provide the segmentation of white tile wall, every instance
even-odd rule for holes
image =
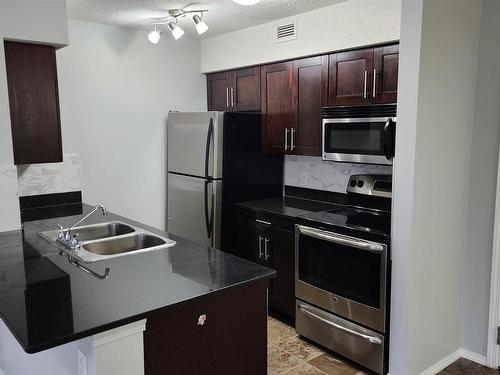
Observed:
[[[14,230],[16,230],[20,228],[18,189],[17,171],[15,165],[4,165],[0,167],[0,232]]]
[[[35,164],[18,166],[17,171],[19,196],[23,196],[45,194],[57,193],[81,190],[80,177],[79,159],[77,154],[64,154],[63,163],[39,164]]]
[[[323,161],[320,157],[298,156],[287,155],[285,158],[284,179],[285,185],[288,185],[313,189],[330,191],[334,192],[345,193],[349,176],[355,174],[392,174],[392,166],[387,166],[363,164],[337,163],[339,162]]]

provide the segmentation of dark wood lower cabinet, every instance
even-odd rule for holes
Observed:
[[[292,318],[295,314],[295,248],[294,223],[288,220],[270,215],[259,214],[258,216],[248,210],[238,210],[238,222],[236,232],[236,255],[276,270],[278,276],[270,282],[269,295],[269,309]]]
[[[145,375],[265,375],[267,371],[267,283],[263,281],[219,292],[177,305],[165,311],[157,311],[147,318],[146,330],[144,334]],[[207,316],[204,324],[198,324],[201,315]]]

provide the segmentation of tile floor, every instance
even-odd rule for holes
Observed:
[[[374,373],[363,369],[357,365],[345,359],[338,357],[334,354],[303,339],[296,334],[295,329],[271,317],[268,317],[268,375],[371,375]],[[461,358],[435,375],[500,375],[500,371],[482,366],[474,362]]]
[[[269,316],[268,321],[268,375],[361,375],[369,375],[373,374],[352,363],[340,358],[309,342],[301,338],[296,334],[295,329]]]

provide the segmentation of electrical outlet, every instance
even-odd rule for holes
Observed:
[[[88,375],[87,362],[87,357],[85,353],[80,349],[77,350],[78,356],[78,375]]]

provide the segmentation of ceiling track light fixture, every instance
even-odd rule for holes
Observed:
[[[184,35],[184,30],[178,26],[178,19],[192,14],[192,18],[198,35],[205,33],[209,28],[203,19],[203,14],[209,10],[195,10],[173,9],[168,11],[168,16],[159,18],[150,19],[150,23],[154,25],[154,30],[147,35],[151,43],[155,44],[159,42],[161,32],[156,28],[160,25],[167,25],[175,40],[177,40]]]

